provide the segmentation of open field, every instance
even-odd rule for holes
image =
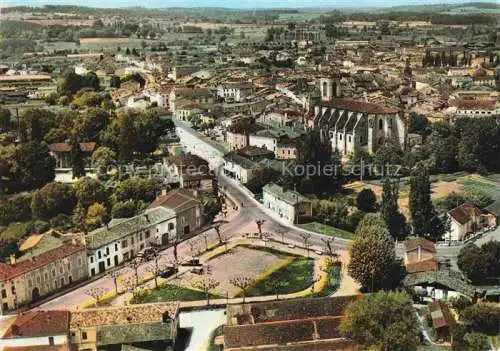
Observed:
[[[453,192],[480,192],[489,196],[495,200],[497,205],[500,203],[500,182],[493,176],[485,177],[475,174],[468,174],[460,173],[456,175],[440,175],[431,177],[432,200],[437,200],[445,197]],[[344,187],[357,193],[365,188],[369,188],[373,190],[380,201],[382,194],[382,186],[380,181],[370,181],[364,182],[360,181],[356,181]],[[409,219],[409,193],[410,187],[408,178],[402,178],[400,185],[400,194],[399,205],[402,212]]]

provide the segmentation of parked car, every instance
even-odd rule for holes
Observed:
[[[161,271],[159,275],[160,277],[165,279],[168,278],[178,272],[178,270],[176,267],[172,266],[168,267],[165,268],[165,269]]]
[[[147,247],[137,253],[137,257],[141,258],[142,260],[147,261],[154,259],[155,251],[154,249],[150,247]]]

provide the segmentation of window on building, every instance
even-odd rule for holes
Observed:
[[[382,130],[383,128],[383,120],[381,119],[379,119],[379,130]]]
[[[54,268],[52,271],[52,276],[55,277],[56,276],[56,272]]]
[[[90,256],[90,263],[94,263],[94,257],[92,256]]]
[[[50,336],[49,338],[48,336],[49,345],[54,345],[54,337]]]
[[[61,266],[59,270],[62,275],[63,272],[63,267]]]
[[[82,332],[82,339],[85,340],[87,339],[87,333],[86,332]]]
[[[168,223],[168,230],[170,230],[174,229],[174,224],[172,223]]]
[[[148,239],[149,238],[151,234],[150,230],[147,230],[145,233],[145,238]]]
[[[126,238],[125,241],[124,239],[121,243],[121,247],[123,248],[126,248],[128,246],[128,242]]]
[[[109,255],[110,252],[109,247],[106,247],[106,255]]]
[[[135,241],[133,235],[131,238],[131,245],[135,245],[134,244]]]
[[[108,267],[112,265],[111,264],[110,258],[107,258],[107,265]]]
[[[102,255],[101,256],[101,251],[96,252],[98,253],[98,259],[101,259]]]
[[[1,294],[2,298],[6,298],[7,296],[6,290],[4,289],[2,289]]]
[[[32,281],[30,278],[28,281],[28,286],[31,287],[32,287]]]
[[[16,290],[14,284],[11,288],[12,294],[15,295],[16,294]]]

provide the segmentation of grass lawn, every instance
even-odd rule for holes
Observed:
[[[344,230],[327,225],[317,222],[309,222],[311,223],[299,224],[298,226],[304,229],[322,234],[330,236],[340,237],[346,239],[353,239],[354,233],[349,232]]]
[[[270,282],[279,281],[280,285],[278,289],[278,294],[287,294],[303,290],[310,286],[311,284],[310,278],[312,277],[314,268],[314,260],[302,257],[297,257],[288,265],[274,272],[265,280],[259,282],[255,285],[247,290],[246,296],[252,296],[275,295],[276,291]]]
[[[206,296],[204,292],[183,287],[175,285],[167,285],[161,286],[159,288],[146,291],[144,294],[138,294],[132,298],[131,303],[136,304],[170,301],[186,301],[205,300]],[[211,298],[218,298],[218,296],[211,296]]]

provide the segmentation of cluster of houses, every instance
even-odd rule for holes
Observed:
[[[106,225],[84,235],[78,234],[62,234],[53,230],[45,233],[30,236],[20,247],[21,254],[17,258],[13,255],[8,263],[0,263],[0,312],[4,313],[30,304],[67,287],[103,273],[136,257],[139,252],[147,247],[156,246],[164,246],[194,234],[204,226],[203,206],[196,192],[189,189],[176,189],[157,198],[148,209],[136,216],[129,218],[114,219]]]
[[[49,350],[68,351],[72,350],[83,351],[95,351],[103,349],[139,350],[146,343],[158,350],[172,349],[175,342],[179,325],[179,302],[169,302],[167,303],[143,304],[134,306],[95,308],[91,308],[80,311],[45,311],[41,310],[24,312],[11,317],[4,322],[4,326],[0,332],[0,348],[5,351],[31,350],[36,351]]]

